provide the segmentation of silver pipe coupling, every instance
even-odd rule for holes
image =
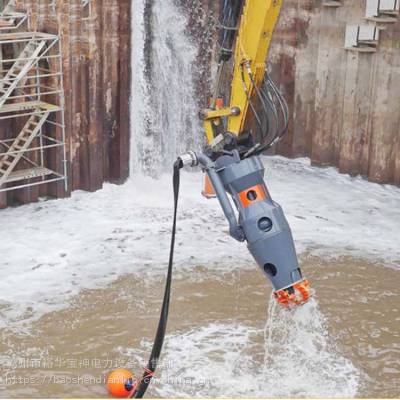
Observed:
[[[180,156],[179,158],[182,162],[183,166],[195,167],[199,165],[198,157],[197,156],[195,152],[191,151],[188,152]]]

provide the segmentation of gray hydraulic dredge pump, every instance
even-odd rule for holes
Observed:
[[[273,201],[264,180],[265,169],[259,156],[252,156],[242,160],[237,150],[220,155],[214,162],[206,154],[190,152],[180,157],[184,165],[196,166],[200,164],[208,175],[224,213],[229,223],[231,237],[239,241],[246,241],[250,252],[264,273],[270,280],[276,292],[286,289],[294,292],[293,287],[303,280],[297,257],[291,230],[280,205]],[[238,212],[238,219],[229,198],[227,194],[231,196]]]

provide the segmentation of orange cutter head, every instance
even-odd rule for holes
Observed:
[[[276,292],[274,294],[277,301],[280,305],[286,308],[292,308],[304,304],[309,300],[311,296],[311,292],[310,283],[307,279],[305,279],[289,288],[283,289]]]

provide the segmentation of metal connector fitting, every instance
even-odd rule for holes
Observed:
[[[232,107],[230,111],[231,111],[232,116],[239,116],[241,113],[241,109],[239,107],[235,106],[236,107]]]
[[[190,152],[184,154],[179,157],[182,162],[183,166],[185,166],[194,167],[199,165],[199,162],[196,153],[192,151],[188,151]]]

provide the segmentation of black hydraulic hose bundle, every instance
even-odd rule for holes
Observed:
[[[251,93],[251,87],[247,85],[245,74],[246,70],[245,65],[242,65],[241,75],[243,86],[250,108],[255,119],[257,128],[254,137],[256,145],[246,154],[246,157],[259,154],[269,149],[280,141],[287,132],[289,124],[289,109],[286,101],[274,82],[267,73],[262,87],[258,87],[251,71],[247,70],[248,75],[251,81],[251,85],[254,89],[256,99],[254,99]],[[221,10],[220,27],[218,72],[213,96],[212,107],[215,106],[216,99],[219,95],[220,85],[224,67],[231,57],[233,53],[233,48],[239,26],[240,17],[243,6],[243,0],[224,0]],[[254,100],[256,100],[262,110],[258,111]]]
[[[247,153],[247,156],[256,155],[260,154],[269,149],[280,141],[287,132],[289,125],[289,108],[285,99],[273,80],[267,72],[261,89],[257,86],[254,77],[250,71],[247,71],[252,85],[254,88],[256,96],[261,107],[261,115],[257,110],[252,97],[250,95],[250,88],[246,85],[245,74],[246,67],[242,65],[241,75],[244,88],[249,104],[251,110],[257,123],[257,130],[256,134],[257,140],[257,146]]]
[[[222,11],[222,16],[220,24],[221,26],[220,38],[219,42],[220,46],[220,62],[227,62],[231,58],[233,46],[235,39],[243,3],[243,0],[224,0]]]
[[[163,302],[158,327],[149,361],[142,378],[137,387],[132,393],[131,398],[142,398],[146,392],[151,382],[153,376],[158,364],[164,342],[168,320],[169,310],[171,291],[175,242],[176,235],[177,215],[179,194],[180,182],[180,170],[183,166],[182,160],[178,159],[174,165],[173,179],[174,201],[174,211],[172,231],[168,269]]]
[[[224,0],[222,5],[219,26],[220,31],[218,45],[219,43],[218,69],[216,82],[211,103],[211,107],[214,107],[216,99],[220,95],[219,91],[224,69],[227,63],[231,59],[233,52],[233,48],[239,26],[239,22],[244,0]]]

